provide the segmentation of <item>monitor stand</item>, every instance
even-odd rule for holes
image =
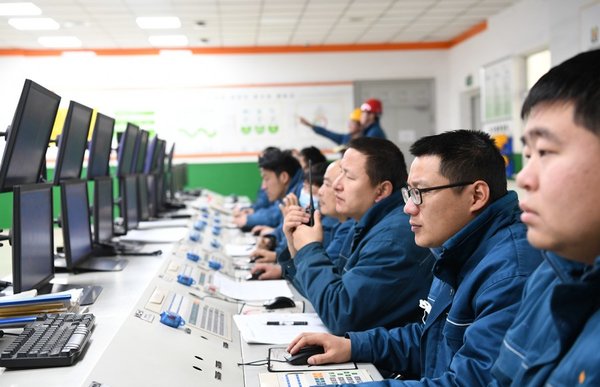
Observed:
[[[100,286],[96,285],[88,285],[66,284],[54,284],[50,283],[38,289],[38,294],[43,294],[56,293],[72,289],[82,288],[82,293],[80,299],[80,305],[83,306],[90,305],[94,303],[102,291],[104,289]]]

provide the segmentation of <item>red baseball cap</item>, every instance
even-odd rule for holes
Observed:
[[[382,104],[380,100],[376,99],[368,99],[360,107],[361,111],[374,113],[375,114],[382,114]]]

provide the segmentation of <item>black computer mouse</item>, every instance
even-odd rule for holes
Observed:
[[[325,349],[321,346],[315,345],[310,346],[306,346],[302,348],[296,353],[287,357],[286,356],[286,360],[289,364],[294,365],[308,365],[308,359],[312,356],[318,354],[323,354]]]
[[[246,278],[246,280],[250,281],[251,280],[258,280],[260,276],[261,275],[266,271],[264,270],[257,270],[253,273],[250,273]]]
[[[264,303],[263,306],[267,309],[275,309],[286,308],[295,307],[295,302],[291,299],[287,297],[283,296],[278,296],[271,300]]]

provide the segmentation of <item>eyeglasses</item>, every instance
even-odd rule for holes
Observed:
[[[422,194],[431,191],[444,189],[457,187],[469,185],[475,182],[460,182],[446,185],[424,188],[417,188],[401,187],[401,193],[406,204],[410,198],[416,206],[423,204],[422,203]]]

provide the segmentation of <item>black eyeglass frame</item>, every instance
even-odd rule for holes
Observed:
[[[410,198],[414,204],[418,206],[422,204],[423,200],[422,198],[422,194],[432,191],[469,185],[474,183],[475,181],[470,182],[459,182],[446,185],[422,188],[410,188],[407,186],[401,188],[401,193],[406,204]],[[418,198],[418,204],[415,199]]]

